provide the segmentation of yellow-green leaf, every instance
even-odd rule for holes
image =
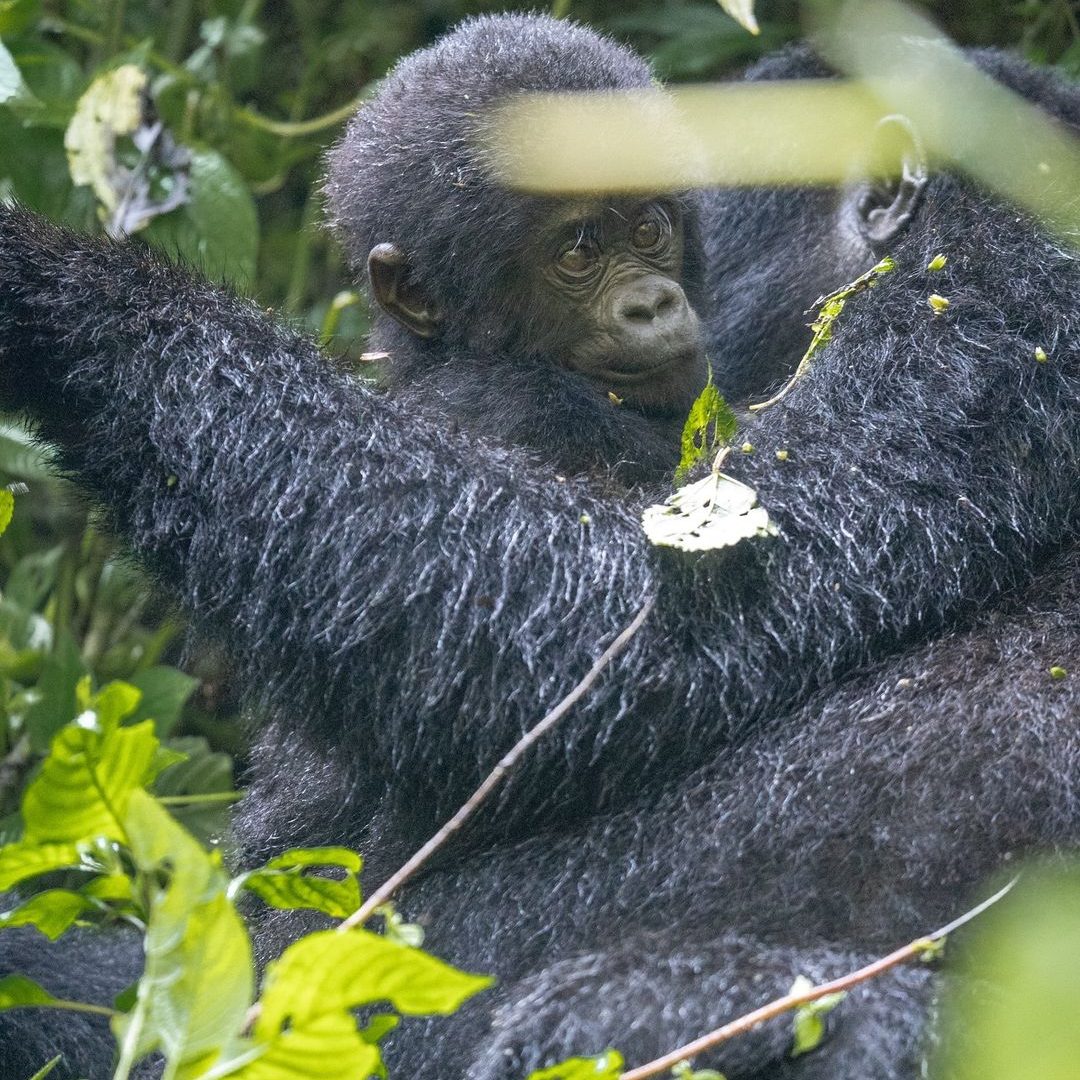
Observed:
[[[529,1074],[528,1080],[617,1080],[624,1067],[624,1061],[621,1055],[612,1049],[603,1054],[595,1057],[569,1059],[554,1066],[535,1071]]]
[[[0,488],[0,536],[6,531],[12,519],[15,501],[13,493],[9,490],[5,488]]]
[[[78,893],[62,889],[54,889],[38,893],[14,910],[0,915],[0,929],[28,926],[32,926],[53,941],[64,933],[91,904]]]
[[[296,1028],[327,1014],[387,1000],[401,1013],[416,1015],[452,1013],[468,998],[493,983],[491,978],[464,973],[425,953],[394,942],[362,928],[346,932],[326,931],[310,934],[290,947],[269,969],[256,1036],[267,1042],[276,1036],[287,1021]]]
[[[361,897],[357,874],[361,867],[361,857],[347,848],[294,849],[269,861],[265,867],[252,873],[243,879],[243,886],[272,907],[286,910],[307,908],[320,911],[334,918],[344,919],[360,906]],[[335,878],[303,874],[310,867],[339,867],[345,871],[344,877]]]
[[[150,796],[140,789],[131,795],[124,824],[135,863],[148,879],[164,881],[151,897],[145,943],[146,963],[133,1011],[113,1022],[119,1038],[131,1035],[142,1054],[158,1046],[170,1061],[179,1064],[217,1053],[231,1041],[241,1029],[253,995],[253,973],[250,944],[246,929],[226,894],[227,878],[214,858]]]
[[[75,843],[49,843],[17,842],[0,848],[0,892],[8,889],[20,882],[45,873],[76,866],[80,863],[79,851]]]
[[[28,788],[23,801],[24,841],[75,842],[99,837],[125,841],[123,822],[130,798],[145,782],[158,745],[151,721],[103,732],[98,729],[93,714],[86,714],[86,718],[65,727],[54,738],[51,751],[38,775]]]

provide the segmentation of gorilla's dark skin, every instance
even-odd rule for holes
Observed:
[[[535,457],[426,422],[415,400],[372,392],[333,373],[312,346],[256,309],[136,249],[78,237],[18,210],[0,210],[0,391],[63,447],[64,462],[203,629],[230,642],[251,701],[263,710],[238,834],[251,860],[295,844],[354,843],[368,855],[368,890],[461,803],[515,738],[567,692],[648,595],[657,606],[637,637],[560,728],[534,750],[453,849],[400,896],[405,915],[430,919],[428,947],[501,983],[451,1019],[405,1022],[387,1050],[392,1076],[510,1080],[543,1063],[616,1045],[639,1064],[786,990],[796,975],[833,976],[956,916],[1011,855],[1072,844],[1079,838],[1077,683],[1048,676],[1080,648],[1080,311],[1076,253],[962,179],[931,174],[912,222],[889,243],[900,268],[850,306],[809,375],[756,425],[754,454],[731,461],[731,470],[757,488],[782,537],[696,558],[654,549],[642,535],[635,502],[603,495],[603,478],[561,481]],[[708,316],[717,377],[751,388],[741,339],[764,368],[786,369],[764,326],[794,345],[802,307],[880,255],[849,209],[859,193],[749,191],[709,195],[705,215],[710,291],[726,305]],[[738,1080],[915,1080],[936,978],[919,966],[868,983],[832,1013],[830,1035],[815,1053],[789,1060],[791,1020],[780,1020],[701,1059]],[[88,937],[50,949],[27,933],[0,934],[4,970],[21,970],[68,997],[115,993],[131,979],[138,957]],[[16,1077],[64,1049],[66,1076],[105,1074],[100,1045],[64,1016],[0,1013],[0,1046]],[[597,39],[557,24],[515,18],[474,23],[450,47],[489,34],[507,66],[545,55],[556,70]],[[998,56],[979,56],[979,64],[1074,128],[1080,127],[1077,87]],[[274,916],[259,928],[264,957],[311,920]],[[799,52],[766,62],[766,77],[815,71]],[[821,280],[798,280],[792,236],[808,242],[805,266]],[[948,313],[935,317],[925,301],[931,291],[950,297]],[[949,256],[940,274],[924,269],[939,251]]]
[[[491,175],[491,105],[503,99],[509,86],[517,92],[631,90],[651,86],[650,69],[640,58],[580,29],[533,21],[525,34],[538,51],[531,57],[502,39],[511,23],[475,23],[472,30],[405,59],[387,78],[374,101],[359,111],[330,157],[327,190],[333,221],[353,265],[377,303],[371,348],[386,352],[391,388],[490,440],[533,448],[565,472],[596,470],[630,484],[670,476],[678,461],[681,428],[708,375],[701,330],[702,270],[696,199],[685,195],[662,197],[537,198],[509,192]]]

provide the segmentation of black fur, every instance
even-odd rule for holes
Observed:
[[[296,843],[353,842],[369,854],[369,888],[468,796],[500,753],[572,686],[648,595],[658,604],[641,633],[555,735],[536,748],[483,817],[400,900],[407,916],[430,919],[429,946],[463,965],[499,974],[500,986],[448,1020],[405,1023],[389,1051],[392,1075],[480,1080],[520,1077],[536,1064],[617,1045],[637,1064],[786,989],[796,975],[834,975],[957,914],[991,872],[1018,852],[1073,844],[1080,832],[1076,679],[1050,680],[1049,665],[1077,666],[1080,574],[1075,542],[1080,510],[1080,274],[1076,253],[960,179],[934,176],[921,215],[893,252],[901,269],[850,307],[809,377],[754,430],[755,452],[731,467],[756,486],[783,536],[696,559],[651,548],[632,503],[604,497],[591,480],[562,481],[532,457],[427,423],[415,403],[360,388],[330,371],[313,347],[255,309],[135,249],[74,236],[18,210],[0,210],[0,390],[64,447],[64,461],[201,625],[230,642],[251,701],[265,709],[239,834],[251,859]],[[919,1075],[935,980],[917,967],[872,982],[839,1007],[822,1048],[792,1062],[784,1021],[737,1041],[708,1059],[733,1079],[909,1080]],[[715,312],[715,359],[739,355],[738,331],[768,325],[793,255],[779,243],[788,228],[814,242],[813,197],[763,191],[715,196],[708,245],[727,310]],[[980,62],[1074,127],[1080,127],[1080,92],[1003,57]],[[48,1058],[53,1029],[39,1017],[10,1041],[11,1013],[0,1030],[24,1072]],[[269,956],[308,919],[266,919],[259,946]],[[90,1049],[66,1062],[73,1075],[104,1071]],[[804,55],[775,60],[767,74],[803,73]],[[15,960],[48,982],[50,963],[19,953]],[[953,301],[946,316],[933,316],[925,300],[935,290]],[[939,250],[950,258],[939,275],[924,270]]]

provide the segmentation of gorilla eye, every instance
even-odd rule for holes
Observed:
[[[588,274],[593,268],[597,259],[597,251],[592,246],[579,243],[564,250],[557,258],[556,264],[559,269],[570,276],[582,276]]]
[[[634,228],[631,239],[632,245],[640,251],[647,253],[655,252],[665,244],[671,235],[671,224],[667,217],[660,212],[651,214],[641,219]]]

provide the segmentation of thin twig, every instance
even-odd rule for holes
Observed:
[[[927,936],[921,937],[885,956],[853,972],[806,990],[784,995],[653,1061],[622,1073],[619,1080],[646,1080],[750,1030],[758,1025],[804,1005],[832,994],[844,992],[897,966],[925,954],[931,947],[1002,899],[1013,887],[1018,879],[1014,878],[1000,890],[956,919]]]
[[[338,930],[346,930],[363,924],[450,839],[480,807],[514,767],[526,751],[541,738],[585,695],[608,665],[622,652],[641,627],[654,606],[655,598],[649,598],[634,618],[599,657],[579,683],[507,752],[477,789],[459,809],[433,836],[366,900],[362,906],[339,925]]]

